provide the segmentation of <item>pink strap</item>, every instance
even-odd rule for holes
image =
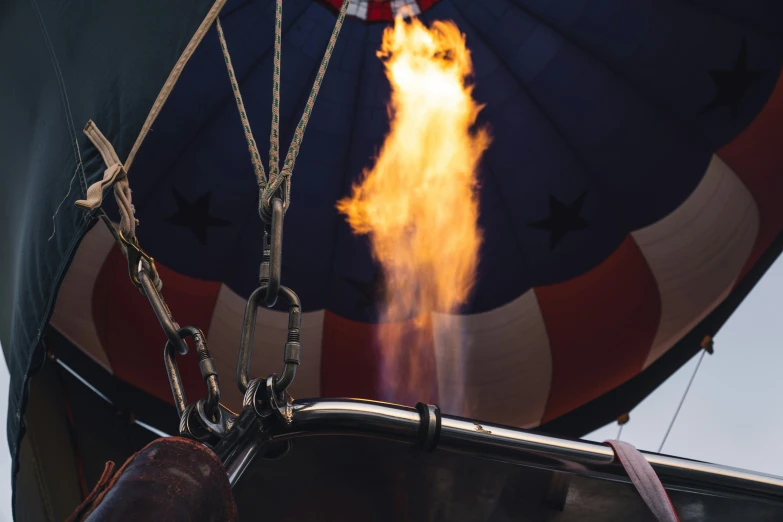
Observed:
[[[605,442],[610,445],[642,498],[659,522],[679,522],[679,519],[671,502],[664,488],[652,467],[642,454],[631,444],[615,440],[610,440]]]

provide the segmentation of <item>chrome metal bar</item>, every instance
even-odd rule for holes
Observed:
[[[553,437],[524,430],[477,422],[443,415],[439,448],[513,462],[522,461],[536,467],[566,471],[586,476],[629,482],[626,472],[615,458],[612,450],[608,445]],[[697,461],[646,452],[642,452],[665,486],[670,489],[736,498],[744,498],[783,503],[783,478]]]
[[[247,441],[240,447],[236,451],[226,469],[231,488],[238,482],[244,472],[256,456],[264,442],[257,437]]]
[[[443,415],[437,448],[522,465],[629,483],[627,475],[615,458],[611,448],[603,444],[553,437],[525,430]],[[277,440],[329,434],[355,435],[396,440],[411,443],[418,442],[421,419],[416,409],[398,405],[370,401],[346,399],[295,400],[292,426],[281,429],[272,436]],[[643,452],[667,488],[718,496],[756,500],[783,504],[783,478],[685,459]]]
[[[296,437],[311,434],[315,435],[333,433],[367,436],[406,441],[415,441],[419,430],[420,416],[416,409],[398,405],[364,400],[344,399],[317,399],[313,400],[294,400],[293,422],[284,438],[292,435]]]

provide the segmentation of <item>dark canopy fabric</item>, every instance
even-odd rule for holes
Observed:
[[[474,403],[456,414],[515,425],[535,426],[553,421],[642,373],[654,375],[647,391],[682,364],[684,355],[658,360],[731,294],[736,302],[743,284],[783,226],[779,205],[765,197],[780,187],[774,151],[781,137],[777,124],[783,87],[779,83],[783,43],[771,26],[783,13],[776,2],[652,2],[630,6],[620,0],[550,3],[531,0],[446,0],[418,3],[423,21],[453,20],[465,34],[475,65],[475,98],[485,106],[480,115],[494,136],[480,168],[480,224],[483,234],[476,288],[459,321],[467,339],[456,358],[466,362],[465,378],[448,381],[446,349],[434,338],[419,366],[424,377],[414,399],[387,393],[377,341],[380,273],[364,238],[355,236],[334,207],[371,162],[388,129],[389,84],[376,54],[385,25],[363,21],[359,8],[345,22],[308,127],[293,177],[292,205],[285,218],[284,283],[300,295],[305,315],[303,363],[291,393],[300,396],[356,396],[398,402],[426,400],[443,404],[444,398],[466,393]],[[222,375],[231,374],[245,300],[256,287],[262,228],[256,209],[255,179],[215,28],[211,28],[187,65],[134,161],[130,174],[142,243],[165,273],[166,297],[177,319],[204,329]],[[52,325],[120,378],[163,400],[171,400],[165,373],[149,375],[147,359],[157,357],[162,336],[141,295],[128,285],[123,259],[105,232],[97,231],[85,240],[102,253],[81,271],[91,275],[88,307],[80,313],[76,296],[66,299],[73,313],[56,314]],[[248,117],[264,159],[271,115],[274,1],[229,2],[220,15]],[[280,123],[284,150],[297,123],[335,21],[334,2],[287,0],[284,7]],[[264,373],[280,358],[279,313],[262,310],[265,336],[258,335],[254,361]],[[182,368],[186,388],[201,394],[201,380],[195,365]],[[621,412],[610,401],[593,418],[597,423]],[[389,8],[406,2],[357,0],[356,6]],[[95,332],[73,328],[77,313]],[[700,336],[715,334],[715,321],[700,326]],[[227,388],[223,399],[238,404],[238,392]],[[60,296],[75,296],[75,284],[67,284]],[[689,350],[697,350],[702,338],[689,338]],[[117,336],[132,316],[134,328]]]
[[[81,239],[92,223],[88,214],[73,204],[74,196],[83,197],[88,185],[103,177],[104,164],[81,131],[88,120],[94,119],[122,157],[127,157],[160,90],[185,47],[211,7],[212,0],[174,0],[161,4],[107,0],[64,2],[53,0],[7,1],[0,4],[0,206],[0,236],[4,244],[0,251],[0,339],[11,376],[7,437],[14,456],[23,433],[28,374],[44,361],[40,338],[54,305],[57,288]]]

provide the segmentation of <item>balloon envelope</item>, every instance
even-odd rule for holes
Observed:
[[[724,303],[735,305],[780,249],[774,242],[783,227],[783,211],[776,200],[780,189],[783,42],[776,33],[783,10],[773,1],[672,2],[629,5],[618,0],[554,3],[525,0],[421,0],[409,3],[423,20],[450,19],[465,33],[475,66],[475,98],[484,105],[479,121],[490,128],[494,139],[480,166],[480,225],[484,235],[475,291],[456,322],[466,341],[458,347],[444,345],[438,329],[446,321],[434,315],[431,341],[423,356],[419,401],[440,402],[458,393],[470,398],[449,413],[533,428],[585,407],[619,387],[642,382],[628,394],[636,400],[673,371],[723,320],[713,314]],[[86,92],[76,95],[80,81],[67,77],[73,104],[71,131],[93,119],[128,165],[142,246],[156,259],[167,300],[177,321],[204,329],[220,371],[226,403],[236,405],[240,399],[232,384],[245,300],[257,286],[263,226],[257,214],[257,187],[211,14],[220,14],[249,120],[259,144],[265,144],[271,117],[274,1],[202,5],[185,25],[157,20],[158,34],[142,38],[139,27],[145,13],[115,19],[130,32],[125,46],[111,45],[111,72],[91,67]],[[354,235],[334,207],[371,163],[387,132],[389,86],[376,52],[387,23],[406,1],[358,1],[350,9],[310,122],[293,176],[292,203],[284,222],[283,283],[298,292],[304,306],[302,364],[291,392],[296,396],[352,396],[411,401],[386,394],[378,343],[378,301],[383,281],[365,239]],[[84,183],[67,184],[78,165],[83,165],[87,184],[101,178],[104,166],[93,147],[77,132],[58,137],[67,160],[53,158],[54,148],[38,152],[59,168],[40,171],[30,162],[21,170],[46,197],[30,234],[23,240],[26,264],[4,260],[18,274],[16,324],[28,334],[2,338],[19,387],[29,371],[35,336],[71,253],[75,256],[62,282],[50,323],[116,377],[160,399],[172,401],[160,354],[166,340],[145,300],[128,280],[127,263],[101,224],[75,246],[86,228],[72,201],[83,197]],[[290,0],[284,3],[280,131],[284,148],[293,134],[333,27],[337,1]],[[284,312],[260,309],[251,372],[258,376],[280,371],[287,319]],[[163,83],[205,16],[203,38],[173,85]],[[571,426],[577,432],[628,410],[628,400],[603,404],[594,415]],[[180,366],[191,398],[204,394],[195,360],[184,358]],[[172,89],[153,121],[147,116],[162,85]],[[454,382],[443,369],[456,360],[465,368],[464,378]],[[96,57],[75,52],[67,54],[74,71]],[[698,337],[662,366],[674,347],[694,331]],[[78,49],[82,36],[59,35],[66,49]],[[51,216],[64,196],[64,202],[50,246]],[[57,106],[62,90],[53,89],[37,96]],[[46,272],[48,284],[29,282],[38,269]],[[152,123],[143,140],[136,139],[146,118]],[[88,26],[123,9],[93,15]],[[165,36],[166,22],[179,26],[175,35]],[[28,141],[39,127],[29,123]],[[52,67],[41,53],[34,59]]]

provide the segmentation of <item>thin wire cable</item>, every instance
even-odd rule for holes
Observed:
[[[73,181],[77,178],[79,170],[81,164],[77,164],[76,169],[69,183],[68,190],[66,194],[60,202],[52,216],[53,231],[51,235],[47,241],[51,241],[55,237],[57,229],[56,224],[56,218],[62,206],[68,198],[72,190]]]
[[[84,385],[108,404],[114,406],[114,402],[83,377],[59,358],[55,358],[55,362],[67,371]],[[160,437],[171,437],[171,435],[139,420],[134,418],[132,422]]]
[[[621,424],[617,423],[619,424],[619,428],[616,440],[621,440],[621,435],[625,424]]]
[[[702,349],[698,361],[690,379],[671,421],[660,445],[658,449],[658,453],[661,453],[666,442],[675,423],[681,409],[692,385],[707,351],[706,349]]]

